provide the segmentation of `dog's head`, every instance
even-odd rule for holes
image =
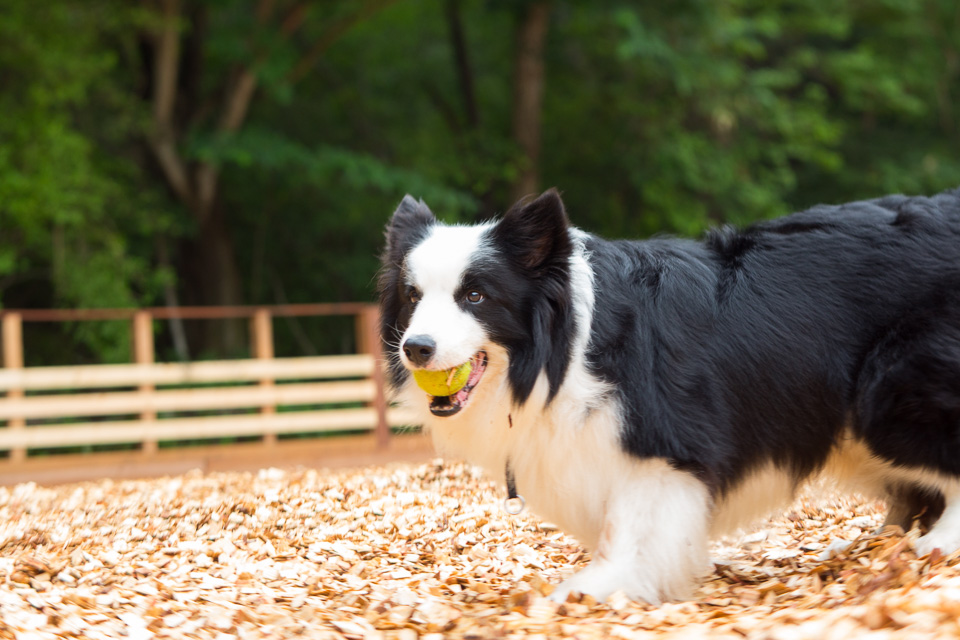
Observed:
[[[548,385],[547,402],[557,393],[567,369],[575,323],[570,297],[570,261],[572,246],[564,205],[556,191],[551,189],[535,199],[518,202],[499,221],[475,226],[449,226],[438,222],[427,206],[406,195],[387,226],[380,286],[382,339],[389,359],[392,385],[403,388],[416,370],[440,372],[471,363],[459,370],[466,378],[465,386],[446,396],[425,394],[424,401],[435,416],[452,416],[465,408],[476,388],[504,382],[492,379],[504,375],[515,404],[526,402],[542,373]]]

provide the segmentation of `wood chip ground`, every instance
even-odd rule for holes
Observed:
[[[918,559],[911,548],[916,534],[873,533],[881,523],[883,504],[832,495],[802,499],[785,512],[742,538],[715,544],[716,569],[689,602],[649,607],[615,594],[604,604],[585,599],[556,606],[545,597],[557,582],[587,562],[588,556],[576,541],[530,515],[510,516],[502,510],[502,492],[470,466],[439,462],[342,472],[264,470],[257,474],[201,473],[148,481],[106,481],[48,488],[28,484],[0,490],[0,638],[197,638],[218,640],[304,637],[359,639],[547,637],[614,638],[886,639],[953,638],[960,636],[960,567],[953,558]]]

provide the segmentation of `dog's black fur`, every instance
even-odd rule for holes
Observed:
[[[845,424],[868,443],[873,453],[901,466],[918,466],[960,476],[960,190],[928,198],[889,197],[839,206],[822,206],[743,230],[723,229],[709,234],[704,243],[669,240],[610,242],[593,238],[587,244],[597,283],[597,310],[593,318],[589,359],[596,373],[617,385],[627,414],[624,446],[638,456],[663,456],[699,473],[714,492],[721,492],[768,457],[802,477],[820,467]]]

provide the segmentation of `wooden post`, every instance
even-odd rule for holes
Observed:
[[[272,322],[272,315],[268,309],[264,308],[256,309],[251,319],[251,346],[252,356],[256,359],[262,359],[269,360],[274,358],[274,346]],[[275,405],[267,404],[260,407],[260,413],[264,415],[271,415],[277,412]],[[277,443],[276,433],[265,433],[263,437],[264,444],[272,445]],[[269,378],[259,380],[259,386],[263,388],[272,387],[275,381]]]
[[[374,364],[372,378],[375,385],[375,394],[373,405],[377,414],[377,424],[375,430],[378,448],[383,449],[389,447],[391,432],[387,417],[385,362],[381,345],[380,331],[379,326],[380,322],[379,309],[374,305],[369,305],[357,317],[357,350],[361,353],[368,353],[373,356]]]
[[[368,328],[368,319],[366,310],[361,310],[355,317],[354,327],[355,331],[356,353],[363,354],[371,353],[370,337],[370,332]]]
[[[155,363],[155,351],[152,314],[146,310],[138,310],[133,314],[131,327],[134,362],[141,365],[149,365]],[[142,444],[142,452],[149,456],[156,454],[158,450],[158,443],[154,440],[145,440]],[[140,413],[140,420],[144,423],[154,422],[157,418],[156,412],[148,409]],[[155,388],[153,384],[141,384],[138,388],[140,392],[144,396],[144,400],[153,393]]]
[[[3,313],[2,320],[3,366],[8,369],[22,369],[24,365],[22,329],[22,318],[21,314],[14,312]],[[26,460],[26,448],[15,448],[10,450],[10,461],[18,462]],[[24,430],[26,422],[23,418],[13,418],[8,421],[8,428],[12,430]],[[23,390],[11,388],[7,392],[7,398],[11,399],[22,398],[24,394]]]

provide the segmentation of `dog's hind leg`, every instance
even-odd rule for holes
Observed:
[[[935,489],[930,489],[916,485],[899,484],[889,486],[887,499],[889,509],[883,526],[898,526],[906,532],[910,530],[916,521],[921,533],[928,533],[944,512],[945,502],[943,494]]]
[[[946,506],[941,517],[927,534],[919,539],[916,546],[916,550],[919,556],[927,555],[937,549],[944,555],[949,555],[954,552],[960,550],[960,486],[954,486],[950,491],[945,492]]]
[[[588,566],[556,588],[550,598],[563,602],[572,591],[588,594],[603,602],[613,592],[623,591],[628,597],[654,604],[664,601],[689,598],[698,579],[710,570],[707,542],[710,500],[708,488],[690,473],[678,470],[664,460],[651,459],[639,462],[630,477],[619,483],[615,494],[608,496],[599,543]]]
[[[908,527],[925,505],[928,511],[920,516],[921,526],[933,526],[918,543],[918,552],[927,553],[938,547],[945,555],[960,549],[960,386],[956,383],[960,378],[960,291],[946,287],[943,291],[918,305],[891,327],[866,356],[857,383],[855,432],[869,447],[871,455],[885,462],[896,475],[913,474],[919,482],[936,489],[924,496],[911,482],[905,495],[894,495],[889,523]]]

